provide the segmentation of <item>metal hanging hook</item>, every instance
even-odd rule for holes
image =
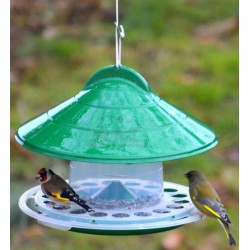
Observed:
[[[125,36],[125,34],[124,29],[122,25],[119,25],[119,9],[118,0],[116,0],[116,20],[115,24],[116,40],[116,68],[120,68],[119,67],[121,64],[121,56],[122,44],[122,40]]]

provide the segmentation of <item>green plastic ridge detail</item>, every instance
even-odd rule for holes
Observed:
[[[205,145],[207,146],[198,150],[197,150],[180,154],[172,155],[165,155],[147,158],[146,157],[142,158],[131,158],[133,157],[127,158],[115,158],[115,156],[112,158],[107,158],[109,157],[104,158],[103,156],[99,158],[72,155],[62,154],[44,149],[40,149],[39,147],[35,147],[32,145],[27,144],[29,143],[23,143],[23,141],[19,139],[18,134],[16,134],[15,137],[17,141],[21,145],[28,149],[37,153],[49,156],[66,160],[76,161],[83,162],[102,163],[113,164],[134,164],[141,163],[160,162],[169,161],[193,156],[194,155],[200,154],[209,150],[213,148],[218,144],[217,140],[213,141],[210,145]]]
[[[207,151],[218,143],[218,137],[212,129],[175,106],[161,99],[152,91],[143,77],[132,69],[122,66],[118,69],[114,66],[108,66],[98,71],[90,77],[82,91],[65,101],[22,125],[16,133],[16,140],[23,146],[38,153],[68,160],[104,163],[132,163],[157,162],[188,157]]]

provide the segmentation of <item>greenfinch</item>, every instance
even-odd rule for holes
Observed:
[[[216,218],[220,223],[224,229],[224,230],[229,240],[230,247],[237,244],[231,233],[229,228],[229,224],[232,224],[231,220],[230,220],[226,210],[223,205],[219,196],[211,184],[207,180],[204,174],[196,170],[192,170],[185,174],[185,176],[188,180],[189,184],[189,191],[190,197],[192,201],[196,208],[204,214],[210,217]]]

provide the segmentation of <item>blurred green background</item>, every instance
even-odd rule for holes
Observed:
[[[91,250],[141,249],[148,250],[184,250],[188,249],[201,250],[230,249],[227,238],[217,221],[207,218],[201,222],[187,225],[169,232],[140,236],[98,236],[60,231],[44,227],[21,212],[18,206],[18,199],[24,191],[38,184],[34,178],[38,169],[42,167],[49,167],[68,179],[68,162],[36,154],[21,147],[15,142],[14,135],[19,126],[26,121],[79,92],[90,75],[104,66],[115,64],[115,36],[114,32],[115,10],[115,0],[60,0],[48,1],[11,0],[11,152],[11,249],[33,249],[74,250],[78,249]],[[142,1],[120,0],[120,21],[125,29],[126,36],[123,42],[122,63],[136,70],[145,77],[154,92],[205,123],[214,129],[220,137],[220,142],[214,149],[194,157],[172,161],[164,162],[164,180],[188,185],[183,174],[192,169],[198,169],[204,172],[218,191],[233,222],[232,232],[238,244],[234,249],[239,249],[239,136],[239,84],[238,21],[239,2],[235,0],[218,1],[214,0],[146,0]]]

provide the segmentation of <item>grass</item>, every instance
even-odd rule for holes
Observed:
[[[205,41],[196,36],[195,31],[200,25],[212,23],[231,17],[238,17],[238,0],[221,1],[209,0],[210,1],[193,0],[167,1],[153,0],[137,1],[127,0],[120,4],[123,11],[122,23],[125,29],[126,35],[123,45],[122,63],[136,70],[143,75],[157,94],[215,129],[220,138],[218,146],[206,153],[190,158],[164,162],[164,175],[166,180],[187,185],[183,174],[192,169],[200,169],[217,185],[233,222],[232,232],[238,242],[239,213],[238,196],[239,177],[238,158],[238,98],[239,94],[238,77],[238,33],[231,34],[226,37]],[[47,110],[80,91],[90,75],[100,68],[115,63],[114,32],[113,24],[96,20],[86,25],[78,25],[73,28],[62,24],[55,27],[57,31],[53,37],[46,37],[39,35],[29,35],[14,51],[14,61],[21,61],[28,57],[36,58],[33,66],[26,69],[18,81],[11,83],[11,130],[13,134],[23,122]],[[19,147],[11,146],[11,245],[13,250],[37,249],[57,249],[64,250],[79,249],[91,250],[134,249],[161,249],[161,240],[172,232],[141,236],[119,237],[86,235],[55,230],[43,227],[20,212],[17,204],[18,198],[25,190],[37,184],[33,177],[40,167],[49,166],[56,170],[66,178],[68,174],[68,162],[32,153],[21,153]],[[186,238],[185,244],[179,246],[176,250],[194,249],[201,250],[213,241],[215,249],[229,249],[223,230],[216,221],[207,219],[199,223],[191,224],[178,229]],[[103,9],[110,5],[107,1],[103,1]]]

